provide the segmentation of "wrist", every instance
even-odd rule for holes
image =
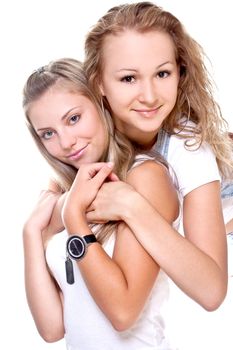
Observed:
[[[135,191],[131,191],[131,192],[127,197],[124,203],[125,204],[123,208],[122,206],[122,214],[121,219],[126,222],[126,223],[132,221],[130,220],[134,220],[142,210],[143,204],[145,201],[145,200],[139,193]]]
[[[83,215],[79,214],[80,215],[76,215],[71,218],[67,219],[64,220],[64,224],[67,231],[69,235],[73,235],[77,233],[78,231],[80,236],[84,236],[90,234],[91,232],[91,231],[87,222],[86,217],[83,213]]]
[[[42,231],[39,230],[28,226],[24,226],[22,236],[24,243],[27,244],[31,245],[32,244],[42,244]]]
[[[68,239],[66,244],[66,248],[68,256],[72,259],[79,260],[81,260],[85,255],[86,254],[88,245],[92,244],[93,243],[97,243],[97,240],[95,236],[91,231],[89,234],[83,236],[79,234],[71,235]]]
[[[40,227],[34,223],[28,221],[28,222],[25,223],[23,227],[23,235],[26,236],[37,236],[35,235],[41,236],[41,234],[43,230],[44,229]]]

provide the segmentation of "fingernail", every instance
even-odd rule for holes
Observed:
[[[107,165],[109,168],[113,168],[114,165],[113,162],[108,162]]]

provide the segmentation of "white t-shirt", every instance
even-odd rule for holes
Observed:
[[[75,283],[71,285],[66,282],[65,268],[66,252],[66,242],[68,238],[68,232],[64,231],[54,235],[49,242],[46,251],[46,260],[51,271],[61,289],[63,295],[64,303],[63,307],[64,317],[65,337],[68,350],[94,350],[98,349],[105,350],[145,350],[149,349],[158,350],[173,350],[165,336],[165,327],[162,312],[169,295],[169,285],[167,275],[160,270],[153,288],[140,316],[133,326],[128,330],[123,332],[119,332],[114,329],[110,322],[96,304],[89,292],[79,270],[77,263],[73,261]],[[104,248],[109,255],[112,256],[115,240],[114,233],[105,244]],[[106,278],[111,278],[111,276],[106,276]]]
[[[114,329],[110,322],[99,308],[91,296],[80,272],[77,263],[73,261],[75,283],[71,285],[66,282],[65,266],[66,254],[66,242],[68,238],[68,232],[64,231],[54,235],[48,243],[46,251],[46,261],[62,292],[64,301],[63,307],[64,317],[65,337],[68,350],[95,350],[99,349],[104,350],[173,350],[165,334],[165,324],[163,318],[163,309],[169,297],[169,282],[166,274],[160,270],[150,294],[142,311],[138,319],[131,328],[123,332],[119,332]],[[103,247],[108,255],[112,258],[115,242],[115,234],[112,234],[108,240],[104,243]],[[179,216],[172,225],[177,229],[181,218]],[[142,161],[144,160],[149,157],[145,156]],[[111,278],[111,276],[106,276],[106,278]]]
[[[221,179],[218,167],[215,156],[211,148],[208,144],[204,142],[199,148],[200,149],[190,151],[189,149],[185,148],[185,140],[175,135],[171,135],[168,150],[167,160],[170,165],[173,169],[175,173],[177,178],[178,186],[179,191],[183,197],[193,190],[201,186],[210,182],[218,180],[220,181]]]

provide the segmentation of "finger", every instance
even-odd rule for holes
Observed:
[[[100,219],[98,220],[95,216],[94,212],[90,212],[86,213],[86,218],[88,223],[104,224],[108,222],[107,220],[100,220]]]
[[[78,179],[81,177],[83,179],[89,180],[93,178],[101,169],[107,165],[111,167],[111,165],[112,163],[101,162],[97,162],[99,163],[94,163],[82,165],[80,166],[76,176],[75,181],[79,181]]]
[[[111,169],[113,169],[113,163],[109,162],[109,163],[100,162],[98,163],[94,163],[89,165],[88,170],[88,174],[89,174],[91,178],[95,177],[98,172],[99,174],[99,172],[101,169],[106,167],[106,166]]]
[[[100,169],[108,164],[112,164],[111,163],[101,162],[94,162],[96,163],[92,163],[84,164],[80,165],[79,170],[79,172],[89,173],[93,172],[94,173],[99,171]]]
[[[86,219],[88,223],[92,223],[92,216],[91,212],[86,212]]]
[[[120,180],[119,177],[114,173],[112,171],[108,177],[109,180],[113,182],[115,181],[119,181]]]
[[[86,209],[86,212],[90,212],[94,210],[94,208],[93,201],[90,206]]]
[[[92,179],[93,183],[94,182],[98,189],[99,189],[104,182],[112,172],[113,164],[111,163],[107,163],[98,171]]]

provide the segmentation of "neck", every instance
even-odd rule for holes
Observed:
[[[149,142],[147,139],[147,142],[141,142],[138,140],[132,140],[133,145],[140,151],[141,150],[146,151],[151,150],[155,143],[156,143],[157,139],[157,133]]]

